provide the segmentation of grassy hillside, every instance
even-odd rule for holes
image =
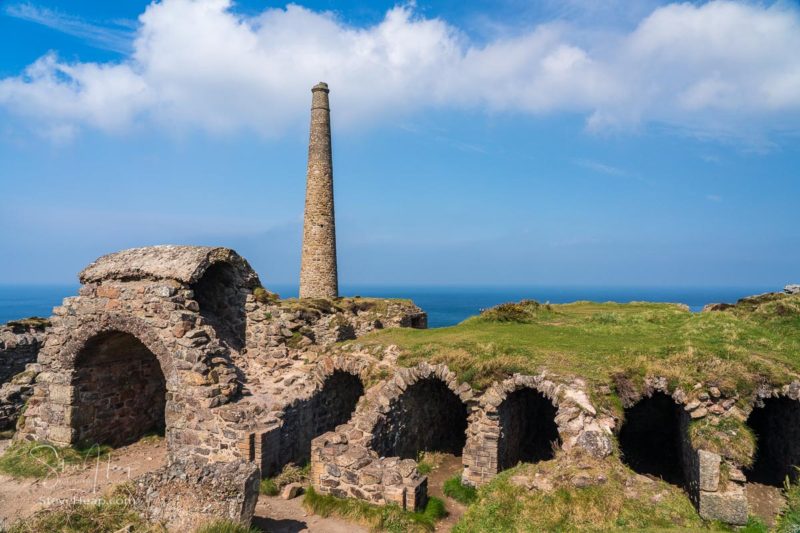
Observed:
[[[496,306],[453,327],[426,330],[394,329],[376,332],[355,341],[366,346],[396,344],[402,349],[400,364],[410,366],[422,361],[445,363],[463,379],[480,389],[514,372],[537,373],[543,370],[562,376],[580,376],[596,384],[614,385],[621,375],[634,386],[648,376],[665,376],[673,386],[680,385],[690,388],[698,381],[717,386],[724,392],[736,390],[744,396],[762,381],[783,385],[800,371],[800,295],[769,294],[742,300],[736,305],[721,311],[691,313],[685,306],[659,303],[632,303],[626,304],[581,302],[559,305],[545,305],[530,301]]]

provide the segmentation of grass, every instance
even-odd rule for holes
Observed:
[[[613,457],[602,460],[584,458],[579,461],[564,460],[562,456],[550,461],[533,464],[523,464],[502,473],[488,484],[478,490],[477,500],[468,509],[453,531],[459,533],[533,531],[565,532],[580,531],[636,531],[660,529],[698,530],[715,529],[722,526],[705,523],[697,514],[688,497],[678,488],[659,480],[645,481],[630,476],[630,471]],[[538,472],[553,481],[551,488],[530,490],[517,479],[534,480]],[[579,476],[593,480],[592,484],[578,488],[572,481]]]
[[[110,452],[111,448],[107,446],[94,446],[82,449],[69,447],[58,447],[40,442],[18,442],[11,445],[0,458],[0,471],[15,478],[43,478],[63,472],[68,466],[89,463],[105,456]]]
[[[477,500],[477,489],[473,487],[463,484],[461,480],[461,475],[458,474],[448,479],[444,482],[443,491],[445,495],[465,505],[469,505],[473,503]]]
[[[253,527],[247,526],[231,520],[216,520],[198,528],[194,533],[261,533],[261,530]]]
[[[708,417],[692,421],[689,426],[689,437],[693,447],[717,453],[732,460],[737,464],[746,467],[752,466],[752,462],[755,455],[756,445],[756,437],[752,430],[747,424],[732,417],[727,417],[715,419]]]
[[[260,483],[260,493],[265,495],[272,496],[278,495],[283,487],[291,483],[296,482],[305,484],[309,481],[310,463],[300,467],[289,462],[279,474],[273,477],[262,479]]]
[[[339,498],[329,495],[320,494],[310,487],[304,496],[303,505],[312,512],[320,516],[327,517],[333,515],[365,525],[373,531],[386,531],[392,533],[419,533],[435,531],[435,523],[446,515],[444,503],[440,500],[433,497],[429,498],[424,511],[420,512],[405,511],[396,505],[376,506],[360,500]]]
[[[447,364],[460,378],[478,389],[484,389],[493,382],[507,377],[515,372],[537,374],[543,370],[566,377],[579,376],[594,384],[615,385],[615,376],[624,376],[637,391],[647,376],[664,376],[674,386],[680,386],[690,392],[698,381],[744,398],[761,383],[784,384],[800,374],[800,295],[780,295],[773,298],[750,299],[722,312],[692,313],[682,305],[638,302],[625,304],[582,302],[558,305],[543,305],[530,301],[495,307],[452,327],[423,330],[404,328],[380,330],[359,338],[358,343],[367,348],[395,344],[401,348],[400,365],[412,366],[422,361]]]
[[[786,506],[777,521],[775,531],[779,533],[796,533],[800,532],[800,478],[793,483],[787,481],[785,493],[786,497]]]
[[[129,531],[139,533],[167,533],[164,528],[149,524],[127,504],[114,501],[109,503],[105,502],[95,503],[73,503],[54,509],[39,511],[29,518],[17,522],[8,529],[6,533],[104,533],[122,531]]]
[[[48,319],[36,316],[17,320],[7,322],[6,326],[10,327],[14,333],[25,333],[32,329],[39,331],[42,331],[51,325]]]

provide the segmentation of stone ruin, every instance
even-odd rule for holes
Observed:
[[[363,390],[360,364],[320,357],[315,351],[320,345],[351,338],[377,328],[399,325],[425,327],[425,315],[414,305],[406,302],[359,300],[308,301],[256,300],[261,288],[259,278],[243,258],[226,248],[158,246],[128,250],[102,257],[81,272],[79,296],[67,298],[54,311],[32,375],[36,382],[27,386],[27,406],[14,438],[45,441],[61,446],[94,444],[125,445],[151,432],[164,432],[170,466],[148,478],[149,491],[136,501],[151,503],[144,511],[149,517],[157,507],[173,527],[183,527],[203,519],[192,515],[197,509],[228,509],[224,514],[247,522],[258,493],[250,478],[273,474],[289,462],[308,461],[312,438],[347,421]],[[229,487],[210,499],[223,503],[216,507],[179,505],[183,515],[166,512],[162,499],[193,491],[175,489],[176,471],[219,487]],[[247,498],[230,487],[247,489]]]
[[[427,498],[427,478],[416,469],[420,451],[442,451],[462,456],[464,483],[479,486],[518,463],[546,460],[557,454],[581,453],[601,458],[617,453],[636,472],[655,475],[686,489],[703,517],[741,525],[747,518],[746,481],[779,485],[800,461],[800,382],[777,389],[760,388],[753,404],[715,390],[669,390],[666,380],[651,379],[643,395],[624,398],[625,415],[622,420],[596,408],[591,398],[610,391],[593,391],[579,378],[565,380],[549,374],[512,376],[478,392],[459,380],[446,366],[423,363],[407,369],[398,364],[399,350],[391,346],[369,351],[354,343],[335,344],[383,327],[426,327],[426,315],[409,301],[346,299],[281,300],[262,288],[257,274],[232,249],[203,247],[158,246],[123,251],[100,258],[80,273],[80,292],[55,309],[46,332],[5,332],[4,348],[20,366],[38,350],[36,362],[26,364],[19,386],[28,403],[14,439],[47,441],[59,445],[102,444],[123,445],[153,431],[165,433],[169,465],[134,482],[135,503],[143,514],[181,531],[219,515],[246,522],[252,517],[259,478],[274,475],[289,463],[311,463],[311,483],[321,493],[414,509],[422,508]],[[759,436],[759,454],[750,470],[718,452],[694,448],[687,434],[689,420],[707,417],[720,420],[730,416],[748,423]]]

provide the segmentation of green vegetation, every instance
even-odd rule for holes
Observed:
[[[262,287],[258,287],[253,290],[253,295],[256,301],[260,303],[267,304],[272,304],[277,302],[280,300],[280,296],[277,294],[269,291]]]
[[[291,483],[296,482],[305,484],[309,481],[310,463],[300,467],[289,462],[278,475],[270,478],[262,479],[260,483],[260,493],[270,496],[274,496],[278,495],[283,487]]]
[[[343,297],[332,299],[300,298],[292,298],[280,300],[279,305],[284,308],[294,311],[301,311],[313,315],[329,314],[337,312],[366,313],[382,314],[387,312],[390,306],[394,304],[407,305],[412,305],[412,301],[407,299],[370,298],[357,296],[355,297]]]
[[[796,533],[800,532],[800,478],[793,483],[786,482],[785,493],[787,500],[786,506],[777,521],[775,531],[779,533]]]
[[[0,458],[0,472],[18,478],[26,477],[41,478],[55,475],[62,472],[70,465],[88,464],[107,455],[112,448],[105,446],[94,446],[87,448],[58,447],[40,442],[18,442],[10,446]]]
[[[504,472],[478,491],[478,500],[470,507],[454,529],[454,533],[468,533],[506,531],[635,531],[676,528],[682,530],[716,529],[716,524],[708,524],[700,519],[686,494],[678,488],[661,481],[653,481],[630,477],[629,471],[615,458],[598,461],[587,457],[579,461],[563,461],[559,458],[535,464],[523,464]],[[553,486],[539,490],[529,490],[524,484],[535,478],[537,472],[546,474],[547,479],[553,480]]]
[[[596,384],[615,385],[619,376],[636,391],[646,376],[665,376],[672,386],[683,386],[688,392],[698,381],[717,386],[724,394],[736,391],[744,398],[761,382],[784,384],[800,370],[800,295],[777,294],[767,297],[750,298],[724,311],[692,314],[684,305],[636,302],[627,304],[581,302],[559,305],[544,305],[529,301],[494,307],[453,327],[422,330],[403,328],[381,330],[359,338],[358,342],[367,347],[395,344],[401,348],[400,364],[410,366],[422,361],[447,364],[463,380],[480,389],[515,372],[534,374],[546,368],[551,374],[578,375]]]
[[[461,480],[461,474],[458,474],[446,480],[443,486],[443,491],[445,495],[465,505],[469,505],[477,499],[477,489],[473,487],[463,484]]]
[[[424,511],[420,512],[405,511],[396,505],[378,506],[354,499],[343,499],[328,495],[319,494],[313,488],[309,488],[305,495],[303,503],[305,507],[317,515],[325,517],[333,515],[365,525],[374,531],[385,531],[393,533],[418,533],[435,531],[435,522],[447,515],[443,501],[433,497],[429,498]]]
[[[217,520],[207,524],[203,525],[196,530],[195,533],[261,533],[261,530],[253,527],[246,526],[230,520]]]
[[[48,319],[40,317],[30,317],[22,319],[7,322],[7,326],[11,328],[14,333],[23,333],[27,332],[31,329],[41,331],[50,326],[50,322]]]
[[[755,455],[756,443],[756,437],[752,430],[747,424],[732,417],[716,418],[705,417],[698,420],[693,420],[689,426],[689,437],[694,448],[701,449],[714,452],[731,459],[737,464],[747,467],[752,466],[752,462]]]
[[[122,531],[127,531],[139,533],[167,533],[164,528],[148,524],[142,517],[122,501],[107,502],[101,501],[97,503],[72,503],[55,509],[40,511],[29,518],[15,523],[8,529],[8,533],[104,533]]]

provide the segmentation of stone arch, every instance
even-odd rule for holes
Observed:
[[[327,359],[319,364],[311,374],[314,386],[308,395],[288,405],[281,414],[282,424],[276,429],[262,434],[260,446],[262,476],[268,476],[275,474],[288,463],[304,464],[311,459],[311,440],[349,421],[366,389],[364,375],[368,365],[365,361],[349,360],[341,358]]]
[[[149,431],[164,431],[168,437],[170,428],[167,422],[173,401],[178,392],[178,376],[172,356],[154,329],[143,320],[135,317],[109,314],[98,320],[93,320],[79,326],[57,356],[68,380],[65,393],[58,385],[50,385],[49,399],[55,409],[64,404],[64,423],[69,429],[68,437],[51,439],[64,444],[110,444],[115,446],[130,443]]]
[[[500,432],[498,443],[498,467],[501,471],[514,466],[520,462],[536,462],[553,458],[554,454],[554,446],[560,445],[561,440],[555,420],[557,408],[549,398],[535,388],[529,387],[521,387],[508,394],[498,408]]]
[[[138,317],[116,314],[106,314],[100,319],[95,319],[79,324],[57,355],[66,371],[70,373],[74,371],[76,359],[80,352],[91,339],[103,333],[114,331],[131,335],[139,340],[158,360],[161,370],[166,378],[167,390],[174,391],[177,384],[178,376],[173,357],[154,327],[144,320]]]
[[[618,439],[623,462],[637,473],[653,475],[675,485],[684,486],[687,469],[684,459],[684,447],[688,440],[686,433],[687,415],[682,406],[666,393],[661,391],[655,391],[649,396],[643,397],[624,411],[624,419],[618,435]]]
[[[798,471],[796,467],[800,467],[800,399],[793,399],[787,396],[781,395],[759,400],[747,420],[747,424],[754,431],[757,440],[756,455],[752,467],[744,472],[748,481],[782,487],[786,478],[794,481],[798,479]]]
[[[166,381],[157,358],[140,340],[131,334],[110,329],[92,337],[76,355],[71,383],[74,391],[74,406],[70,422],[75,434],[76,441],[84,445],[103,444],[118,446],[128,444],[151,432],[164,433],[166,429],[165,413],[166,409]]]
[[[521,462],[534,462],[553,458],[555,448],[565,446],[566,442],[582,444],[580,439],[568,430],[570,420],[579,415],[584,423],[592,419],[592,414],[583,411],[592,409],[582,392],[576,391],[565,400],[558,400],[565,388],[539,376],[517,375],[494,384],[481,396],[478,408],[471,418],[468,441],[463,458],[464,467],[463,482],[473,485],[479,485],[493,478],[496,474]]]
[[[236,350],[240,350],[245,346],[246,318],[245,306],[246,300],[246,291],[241,290],[239,281],[240,273],[238,268],[226,261],[219,261],[212,264],[205,269],[200,277],[191,286],[194,293],[194,298],[198,304],[200,314],[208,324],[212,326],[220,339]]]
[[[414,460],[422,451],[439,451],[461,456],[466,442],[466,433],[472,395],[471,389],[465,385],[458,387],[456,376],[444,365],[427,365],[423,363],[415,368],[398,372],[398,376],[388,385],[388,395],[380,399],[383,408],[373,429],[370,447],[380,456]]]

